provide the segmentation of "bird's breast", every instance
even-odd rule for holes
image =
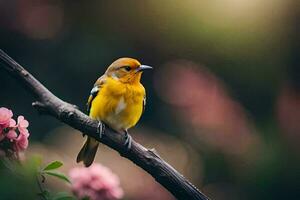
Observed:
[[[115,130],[120,131],[126,130],[136,124],[141,116],[143,109],[143,100],[145,93],[145,91],[142,85],[134,86],[124,84],[117,86],[110,85],[112,86],[103,87],[93,101],[92,104],[90,116],[93,118],[104,121],[106,123]]]

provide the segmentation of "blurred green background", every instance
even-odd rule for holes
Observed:
[[[300,134],[300,57],[299,2],[291,0],[211,0],[119,1],[21,0],[0,0],[0,48],[21,64],[60,98],[77,105],[84,111],[87,98],[94,82],[112,61],[120,57],[132,57],[154,67],[154,71],[145,73],[142,81],[147,90],[147,108],[138,125],[130,131],[134,138],[146,146],[156,148],[163,157],[188,178],[212,199],[262,199],[266,200],[285,199],[300,199],[300,162],[299,158]],[[30,150],[28,154],[40,153],[47,159],[59,159],[66,163],[65,170],[76,165],[75,157],[84,139],[74,131],[51,117],[38,115],[31,105],[33,98],[13,79],[4,70],[0,69],[0,105],[12,109],[16,115],[24,115],[30,122]],[[173,199],[173,197],[160,186],[148,175],[131,163],[102,145],[99,150],[97,160],[110,168],[121,177],[121,184],[125,191],[125,199]]]

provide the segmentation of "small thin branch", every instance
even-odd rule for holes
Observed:
[[[42,186],[42,185],[38,176],[38,174],[35,175],[35,176],[39,191],[40,191],[39,196],[42,198],[40,199],[46,200],[47,200],[47,199],[44,194],[44,190]]]
[[[106,128],[105,133],[101,139],[97,133],[98,122],[90,118],[79,110],[73,105],[63,101],[53,94],[27,71],[20,65],[0,49],[0,63],[2,68],[3,68],[26,88],[28,92],[31,94],[38,100],[32,104],[39,112],[50,115],[78,130],[104,144],[119,152],[120,155],[130,160],[153,176],[152,177],[173,194],[177,199],[186,200],[208,200],[208,198],[170,165],[158,156],[154,149],[149,150],[133,140],[131,149],[127,152],[125,145],[125,138],[120,134],[111,129]]]

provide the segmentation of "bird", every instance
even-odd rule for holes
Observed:
[[[99,121],[98,130],[101,138],[105,131],[105,124],[119,133],[124,133],[126,138],[125,145],[128,150],[131,148],[131,138],[128,133],[128,129],[136,125],[145,109],[146,101],[146,92],[144,87],[140,82],[143,71],[151,69],[153,67],[146,65],[142,65],[137,59],[125,57],[116,60],[108,67],[104,74],[97,79],[89,95],[87,103],[87,110],[88,114],[91,118]],[[86,167],[90,166],[93,162],[99,145],[98,141],[91,137],[87,137],[86,141],[77,156],[77,163],[82,161]]]

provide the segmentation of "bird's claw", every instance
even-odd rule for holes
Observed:
[[[98,133],[100,138],[102,138],[103,134],[104,136],[105,128],[105,124],[100,121],[98,122],[97,133]]]
[[[125,141],[124,145],[125,145],[127,151],[129,151],[131,148],[132,142],[132,138],[129,134],[127,130],[125,132]]]

